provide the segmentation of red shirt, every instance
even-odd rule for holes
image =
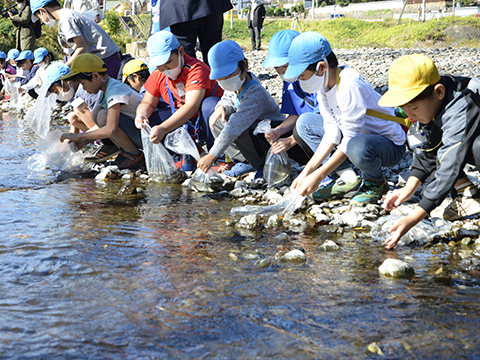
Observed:
[[[147,92],[156,97],[160,97],[171,106],[166,85],[166,81],[168,81],[168,86],[173,96],[175,111],[185,104],[185,93],[192,90],[197,90],[206,89],[204,99],[214,95],[216,97],[222,97],[224,90],[218,86],[216,80],[210,80],[209,76],[211,70],[205,63],[184,53],[184,66],[182,71],[176,80],[172,80],[156,69],[149,77],[144,85]]]

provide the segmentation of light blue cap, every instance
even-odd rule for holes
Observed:
[[[32,14],[31,16],[32,22],[36,22],[38,19],[38,17],[34,15],[37,10],[44,7],[44,6],[50,2],[52,1],[50,0],[31,0],[30,3],[31,10]]]
[[[0,59],[6,59],[6,56],[5,52],[1,51],[0,52]]]
[[[7,54],[7,61],[14,59],[14,60],[19,56],[20,52],[18,49],[10,49]]]
[[[286,65],[289,61],[288,60],[288,51],[292,42],[300,33],[294,30],[283,30],[276,33],[271,37],[269,44],[268,55],[263,62],[263,67],[278,67]]]
[[[160,31],[153,34],[148,40],[147,45],[147,49],[150,57],[149,68],[160,66],[166,63],[169,59],[172,51],[177,49],[181,46],[178,41],[174,35],[168,31]]]
[[[42,47],[35,49],[35,50],[33,54],[34,55],[34,59],[33,63],[36,64],[37,64],[43,61],[46,55],[47,56],[49,54],[48,50]]]
[[[19,61],[28,59],[33,61],[34,60],[34,56],[32,52],[33,51],[27,50],[23,51],[22,51],[15,60],[18,62]]]
[[[209,51],[208,54],[208,61],[211,69],[210,78],[212,80],[228,76],[235,72],[238,66],[238,62],[245,59],[245,57],[242,49],[236,42],[229,40],[215,44]]]
[[[66,75],[70,73],[70,68],[66,65],[62,63],[55,62],[46,68],[44,75],[44,83],[48,90],[52,84],[59,80],[61,77]]]
[[[327,39],[321,34],[314,32],[305,32],[298,36],[293,40],[288,52],[288,59],[289,64],[284,75],[285,78],[295,78],[301,75],[306,70],[308,66],[324,59],[332,52],[331,47]]]

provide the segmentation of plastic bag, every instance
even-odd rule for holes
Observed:
[[[60,142],[60,138],[63,132],[58,129],[49,133],[48,133],[46,137],[40,141],[39,146],[44,162],[37,162],[36,166],[48,166],[52,171],[61,172],[83,166],[84,162],[81,153],[77,153],[75,146],[73,143]],[[29,169],[32,171],[35,169]]]
[[[451,222],[438,218],[434,218],[429,221],[425,219],[412,228],[403,236],[401,238],[398,244],[403,245],[409,245],[414,243],[420,246],[422,246],[428,242],[431,238],[437,235],[440,235],[450,230],[452,226]],[[389,215],[380,218],[377,220],[371,230],[371,235],[374,240],[384,241],[392,235],[387,231],[396,221],[402,217],[398,215]]]
[[[179,154],[191,155],[196,161],[200,160],[200,155],[195,144],[187,130],[182,127],[181,126],[167,135],[165,139],[165,146],[172,151]],[[189,185],[189,187],[197,191],[204,192],[214,192],[219,191],[224,182],[224,180],[220,174],[215,170],[211,168],[205,174],[201,169],[197,168],[193,175]]]
[[[23,102],[22,95],[18,90],[20,86],[20,82],[14,82],[11,87],[11,92],[10,101],[9,105],[11,109],[15,109],[19,111],[23,110]]]
[[[286,151],[284,151],[278,154],[272,154],[270,148],[266,156],[263,173],[269,187],[278,186],[283,184],[289,179],[291,171],[291,163],[288,155]],[[271,129],[270,120],[263,120],[258,123],[256,128],[253,133],[255,135],[262,133],[268,133]]]
[[[270,215],[282,213],[283,214],[292,213],[298,209],[302,204],[305,197],[300,195],[296,192],[290,191],[286,193],[281,201],[275,204],[267,206],[253,205],[249,205],[242,207],[238,207],[232,208],[230,213],[232,217],[239,217],[252,214],[259,215]]]
[[[147,124],[145,124],[141,131],[141,135],[147,170],[148,173],[151,178],[157,181],[165,183],[181,183],[184,179],[184,173],[177,168],[172,157],[171,156],[161,143],[157,144],[153,144],[150,140],[151,127]]]
[[[46,96],[48,90],[44,87],[41,87],[38,98],[35,102],[33,107],[29,109],[26,115],[25,119],[28,121],[29,125],[32,129],[39,137],[44,138],[46,137],[50,129],[50,121],[53,110],[56,105],[57,94],[52,93],[48,96]]]

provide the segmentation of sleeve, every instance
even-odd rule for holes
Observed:
[[[215,140],[213,147],[210,149],[210,153],[217,158],[220,157],[229,146],[263,114],[264,107],[267,102],[264,98],[266,91],[262,91],[260,85],[255,87],[251,87],[244,95],[241,102],[238,106],[237,111],[230,116],[229,121],[225,124],[224,128],[220,134]]]
[[[294,85],[288,83],[284,81],[283,84],[282,100],[281,109],[281,113],[291,115],[298,115],[298,114],[295,108],[292,98],[292,96],[296,96],[296,95],[293,88]]]
[[[111,86],[113,87],[111,89],[107,89],[106,94],[105,93],[106,97],[107,108],[109,108],[117,104],[123,104],[127,105],[129,104],[130,96],[133,90],[129,91],[131,92],[126,91],[120,87]]]
[[[211,81],[209,78],[209,72],[207,68],[200,65],[201,64],[196,64],[189,70],[185,84],[185,90],[186,92],[194,90],[209,89],[211,88]]]
[[[220,105],[224,107],[226,112],[226,116],[230,116],[232,114],[236,111],[235,106],[238,97],[237,96],[235,92],[231,91],[224,91],[224,93],[222,97],[215,107],[215,109]]]
[[[425,152],[420,149],[414,153],[414,154],[410,176],[413,176],[417,178],[423,183],[427,180],[428,177],[436,171],[437,163],[437,152]]]
[[[41,86],[42,83],[41,78],[39,74],[39,71],[36,71],[35,75],[24,85],[22,85],[22,88],[26,91],[33,89],[38,86]]]
[[[319,109],[324,121],[324,130],[325,132],[324,137],[330,140],[332,144],[339,145],[342,138],[342,134],[339,126],[336,120],[333,115],[330,107],[326,98],[319,93],[318,94],[317,98],[318,100],[318,105]]]
[[[32,69],[29,74],[26,78],[20,78],[20,80],[19,81],[21,86],[23,86],[30,82],[35,76],[39,67],[37,66],[39,65],[35,65]]]
[[[14,16],[12,19],[12,23],[15,25],[26,25],[31,22],[31,10],[30,6],[26,6],[23,11],[19,14]]]
[[[73,38],[78,37],[84,37],[81,27],[79,23],[79,18],[70,17],[69,16],[68,21],[62,22],[62,31],[64,36],[67,41],[71,41]]]

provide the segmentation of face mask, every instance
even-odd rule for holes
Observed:
[[[223,80],[218,80],[219,85],[225,90],[228,91],[237,91],[241,88],[245,81],[245,79],[242,80],[240,77],[240,73],[237,75],[227,79]]]
[[[23,10],[25,7],[25,5],[23,4],[19,4],[17,5],[19,9],[19,10]]]
[[[297,81],[298,79],[298,77],[292,78],[284,78],[284,74],[280,75],[280,77],[281,77],[283,81],[290,83],[293,83]]]
[[[73,54],[74,50],[75,49],[68,47],[70,48],[62,48],[65,54],[69,56]]]
[[[307,80],[299,80],[300,86],[304,92],[311,93],[311,94],[319,92],[325,89],[325,83],[327,78],[328,80],[328,63],[325,58],[324,60],[327,64],[327,70],[320,76],[316,75],[320,65],[320,61],[317,65],[316,70],[312,77]]]
[[[47,63],[46,63],[42,61],[43,62],[38,63],[38,65],[40,68],[45,69],[47,67]]]
[[[179,60],[177,66],[175,69],[167,70],[162,71],[162,73],[168,77],[173,80],[176,80],[183,69],[183,57],[182,55],[180,62]]]
[[[43,21],[45,25],[50,26],[48,27],[53,27],[57,24],[57,20],[56,19],[52,19],[48,13],[47,11],[48,22],[44,22],[42,18],[42,23]]]
[[[57,99],[61,101],[68,101],[74,97],[75,91],[71,84],[69,84],[69,90],[67,93],[63,92],[63,87],[59,94],[58,93]]]

